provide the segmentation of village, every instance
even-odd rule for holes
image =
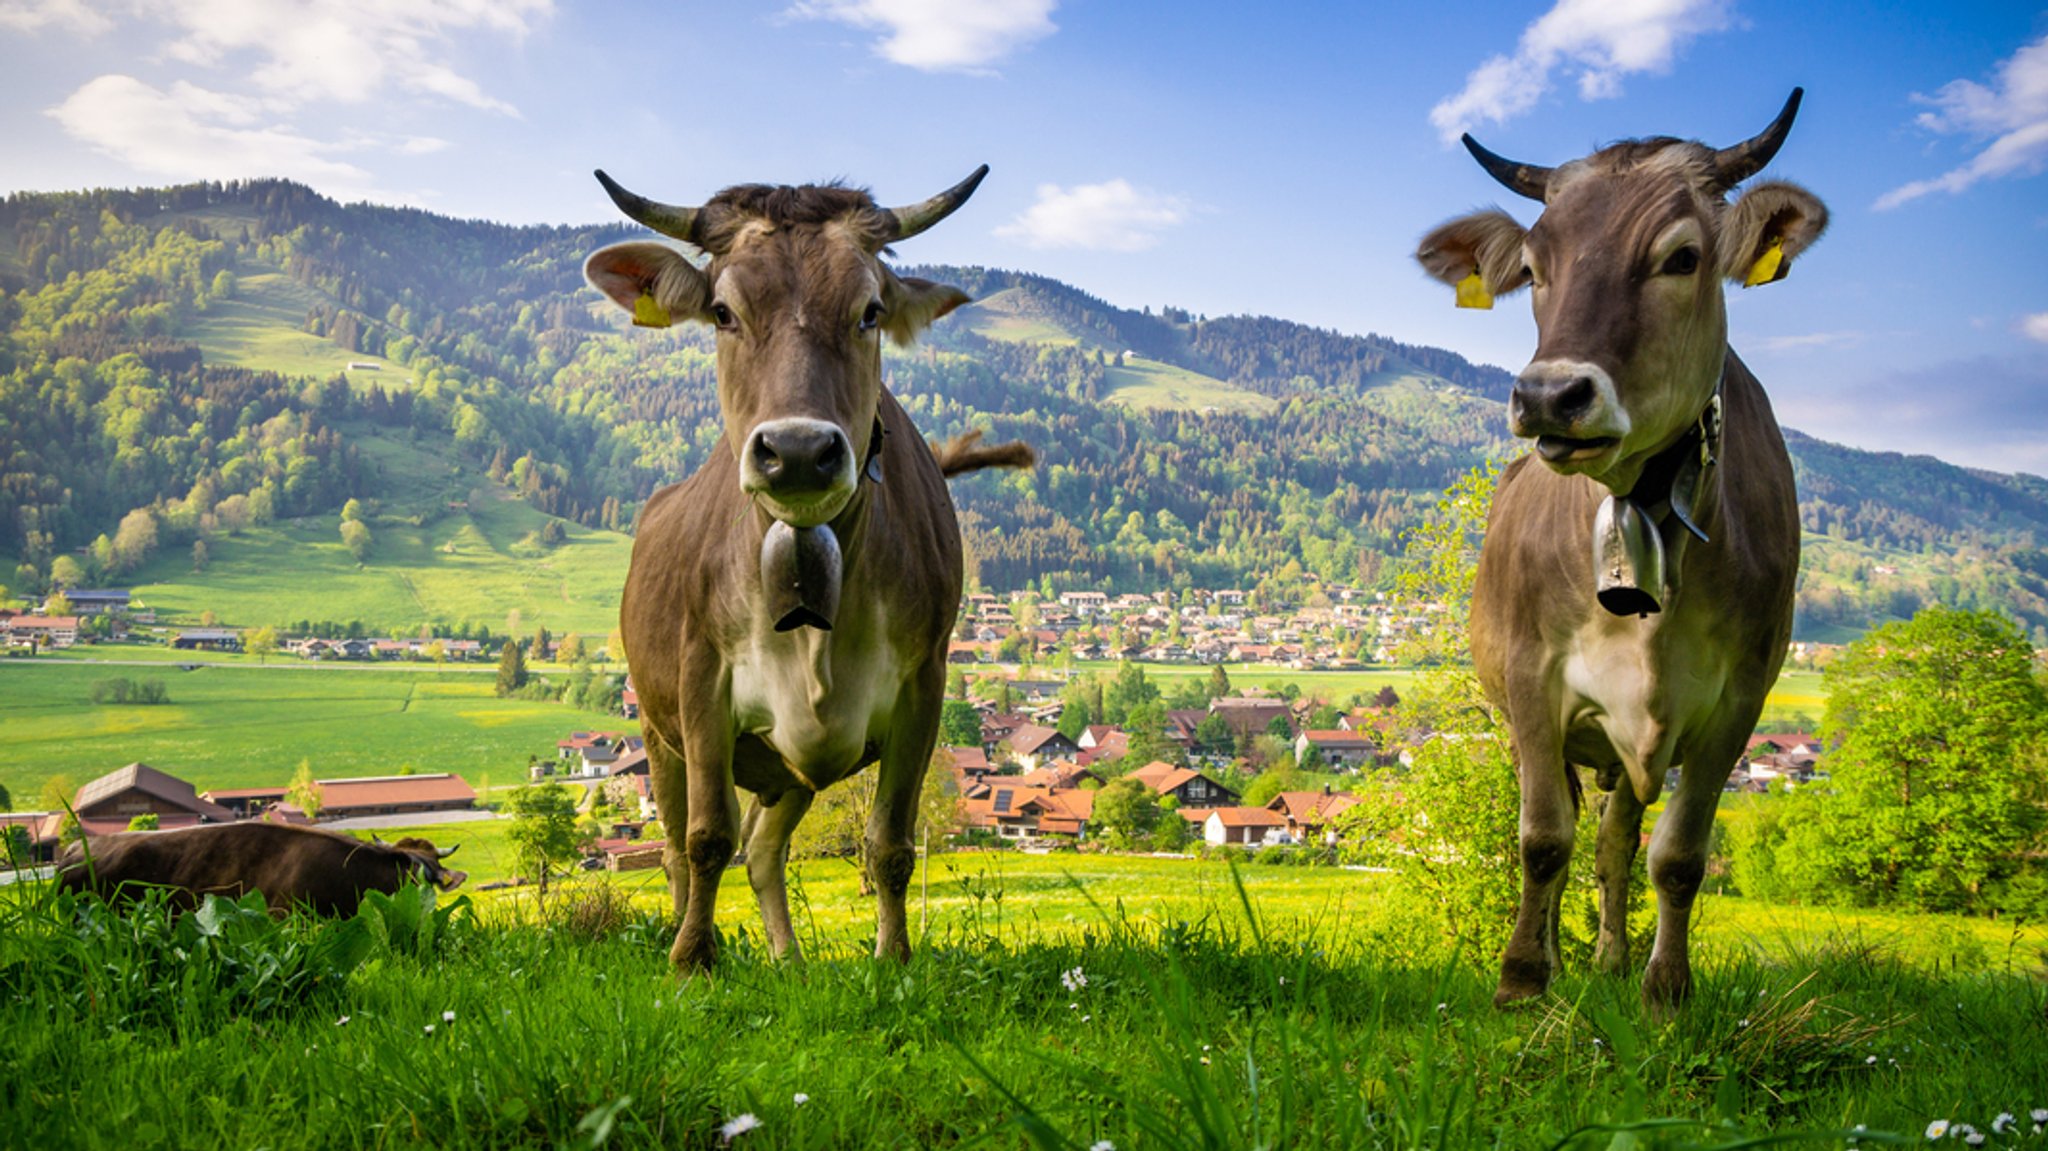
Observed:
[[[1334,848],[1343,842],[1344,814],[1367,788],[1399,790],[1401,770],[1435,733],[1404,719],[1395,690],[1337,700],[1292,688],[1230,687],[1226,670],[1349,671],[1394,663],[1404,641],[1439,625],[1441,605],[1401,605],[1380,593],[1334,587],[1298,607],[1256,610],[1250,593],[1234,590],[1112,595],[1102,592],[974,594],[965,601],[948,657],[952,672],[938,767],[953,819],[931,831],[962,846],[1155,850]],[[450,772],[317,779],[304,784],[201,790],[166,768],[136,763],[84,784],[64,810],[0,814],[0,826],[17,827],[31,860],[48,862],[66,835],[254,819],[344,828],[487,816],[493,800]],[[660,866],[659,833],[646,749],[637,729],[639,699],[627,679],[618,702],[619,730],[569,730],[551,749],[534,749],[521,771],[529,783],[555,779],[581,785],[586,865],[615,871]],[[0,641],[19,654],[119,639],[197,652],[246,652],[251,629],[163,626],[125,590],[73,590],[45,611],[0,611]],[[317,661],[488,661],[502,651],[475,639],[284,635],[265,641],[281,657]],[[1820,741],[1806,733],[1758,733],[1726,789],[1758,792],[1822,779]],[[1189,665],[1209,666],[1206,692],[1185,680],[1171,694],[1148,688],[1153,706],[1110,723],[1103,714],[1102,682]],[[522,643],[529,659],[602,657],[597,641],[540,632]],[[1136,802],[1145,835],[1133,834],[1129,801],[1099,815],[1096,804],[1114,784]],[[1817,654],[1802,644],[1794,660]]]

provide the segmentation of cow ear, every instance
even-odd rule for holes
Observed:
[[[958,288],[915,277],[898,277],[893,271],[883,267],[883,300],[885,311],[881,326],[897,346],[907,346],[931,323],[958,307],[971,302],[971,297]]]
[[[587,259],[584,270],[587,281],[632,316],[636,326],[665,327],[682,320],[705,319],[709,303],[709,280],[681,251],[663,244],[643,240],[612,245],[598,250]]]
[[[1527,285],[1530,278],[1521,253],[1527,230],[1505,212],[1493,208],[1448,221],[1427,234],[1420,243],[1414,256],[1429,276],[1458,289],[1458,306],[1488,308],[1494,297],[1509,294]]]
[[[1721,230],[1721,275],[1749,287],[1784,279],[1794,258],[1816,241],[1828,225],[1829,214],[1825,205],[1809,191],[1792,183],[1773,181],[1752,186],[1726,211]]]

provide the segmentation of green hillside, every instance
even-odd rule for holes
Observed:
[[[339,205],[289,182],[11,196],[0,208],[0,581],[34,593],[62,572],[73,583],[140,583],[165,606],[235,619],[359,619],[380,629],[501,620],[515,606],[530,622],[584,629],[608,621],[635,509],[660,485],[690,473],[719,445],[712,340],[701,329],[635,330],[594,301],[579,272],[589,250],[636,231],[625,226],[516,228],[371,205]],[[1030,442],[1042,457],[1037,471],[969,476],[953,485],[977,580],[992,588],[1153,590],[1235,585],[1278,608],[1334,585],[1381,585],[1408,529],[1450,482],[1482,461],[1518,454],[1500,411],[1510,374],[1441,350],[1254,316],[1205,317],[1176,308],[1127,310],[1040,275],[980,267],[904,267],[961,287],[980,301],[941,321],[914,349],[884,353],[891,382],[928,436],[974,431]],[[2048,481],[1968,471],[1930,459],[1858,452],[1791,434],[1809,549],[1797,634],[1838,639],[1931,602],[2009,610],[2048,638]],[[340,511],[355,500],[373,540],[359,562],[341,543]]]

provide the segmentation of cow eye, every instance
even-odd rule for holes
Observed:
[[[874,330],[878,325],[885,311],[884,305],[878,300],[870,302],[865,309],[859,325],[859,331],[866,332]]]
[[[1660,271],[1662,275],[1684,276],[1693,274],[1699,268],[1700,258],[1698,249],[1688,246],[1679,249],[1668,256]]]
[[[711,307],[711,315],[716,325],[719,329],[728,331],[735,330],[737,326],[736,318],[730,309],[724,303],[714,303]]]

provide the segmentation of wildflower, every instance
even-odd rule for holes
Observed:
[[[452,1023],[455,1019],[455,1012],[451,1010],[447,1010],[442,1013],[442,1021],[446,1023]]]
[[[810,1098],[807,1093],[798,1092],[793,1095],[793,1103],[797,1106],[802,1106],[808,1103]]]
[[[424,1033],[427,1035],[432,1035],[435,1030],[435,1024],[428,1024],[424,1026]]]
[[[2030,1118],[2037,1124],[2048,1124],[2048,1108],[2035,1108],[2030,1113]]]
[[[1070,970],[1063,971],[1061,975],[1061,981],[1066,990],[1072,993],[1077,993],[1088,985],[1088,980],[1082,968],[1078,966]]]
[[[335,1021],[335,1026],[346,1026],[350,1021],[351,1017],[347,1015],[343,1015]]]
[[[2017,1124],[2016,1117],[2010,1112],[2001,1112],[1993,1121],[1991,1129],[1993,1134],[2004,1134],[2009,1130],[2016,1128]]]
[[[1086,1023],[1091,1021],[1092,1015],[1084,1014],[1081,1018],[1081,1022]]]
[[[1866,1057],[1866,1065],[1874,1065],[1878,1062],[1878,1058],[1875,1054]]]
[[[729,1142],[738,1136],[761,1126],[761,1120],[752,1113],[744,1113],[721,1125],[719,1132],[722,1141]]]
[[[1115,1146],[1111,1140],[1104,1139],[1096,1142],[1090,1146],[1089,1151],[1115,1151]]]
[[[1929,1124],[1926,1130],[1925,1137],[1931,1141],[1941,1139],[1949,1133],[1950,1123],[1947,1119],[1937,1119]]]
[[[1970,1130],[1965,1137],[1965,1142],[1970,1146],[1982,1146],[1986,1141],[1987,1137],[1982,1133],[1974,1130]]]

